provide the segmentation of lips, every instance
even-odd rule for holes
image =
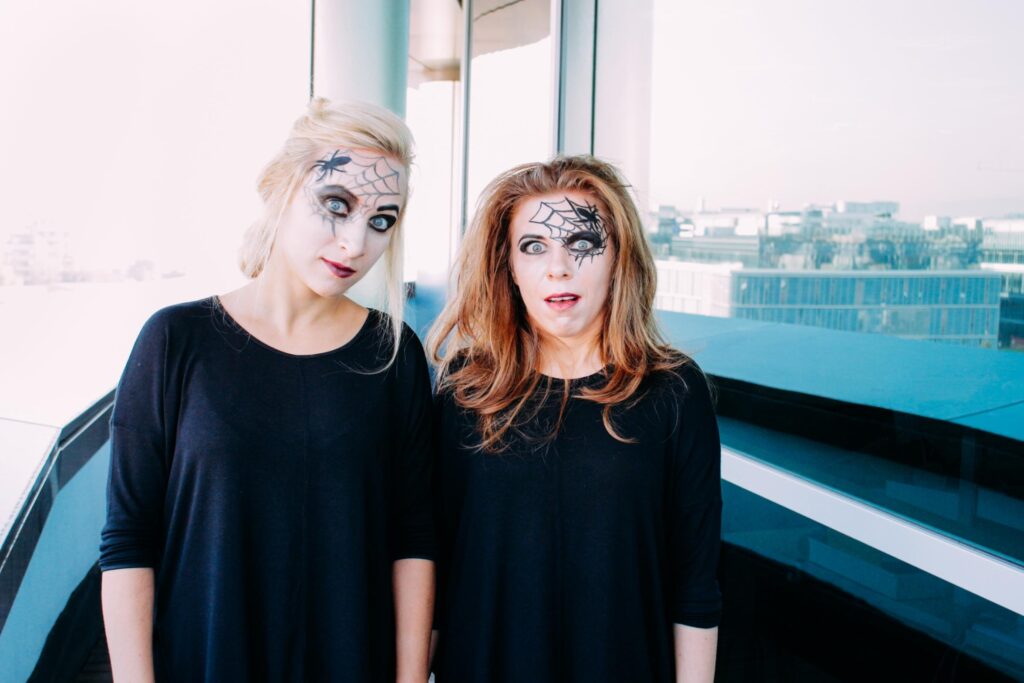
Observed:
[[[570,309],[582,298],[576,294],[568,292],[551,294],[544,299],[548,307],[558,311]]]
[[[330,272],[337,277],[344,278],[350,277],[357,272],[353,269],[338,263],[334,262],[322,257],[322,260]]]

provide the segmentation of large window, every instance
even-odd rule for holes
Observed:
[[[820,4],[792,0],[701,3],[652,0],[650,134],[646,203],[651,239],[665,272],[689,272],[690,287],[708,290],[707,280],[730,279],[722,300],[703,306],[726,316],[1005,349],[1024,347],[1013,306],[1024,294],[1018,277],[1024,257],[1024,141],[1018,129],[1024,110],[1024,44],[1016,37],[1024,21],[1024,7],[995,1],[945,3],[876,1]],[[692,294],[662,278],[659,306],[680,312]]]
[[[511,3],[491,0],[458,3],[453,0],[412,0],[407,118],[417,142],[417,163],[414,169],[407,227],[406,276],[416,282],[417,295],[409,312],[410,321],[423,333],[443,303],[451,265],[464,228],[472,218],[480,193],[495,176],[517,164],[549,158],[554,149],[556,49],[552,36],[553,7],[549,0],[526,0]]]
[[[257,173],[286,135],[291,121],[303,111],[308,95],[310,15],[287,4],[230,1],[211,4],[190,0],[160,4],[9,1],[0,5],[0,86],[5,102],[0,111],[0,183],[5,189],[0,231],[0,417],[62,425],[113,387],[142,321],[160,305],[220,292],[242,281],[235,262],[241,235],[261,210],[254,186]]]

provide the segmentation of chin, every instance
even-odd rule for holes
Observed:
[[[565,324],[550,324],[542,325],[541,328],[545,334],[555,338],[570,338],[577,337],[588,327],[576,321],[572,321]]]
[[[337,280],[330,280],[326,281],[319,279],[314,282],[306,281],[307,287],[322,297],[327,298],[337,298],[347,293],[358,280],[353,277],[348,280],[343,281]]]

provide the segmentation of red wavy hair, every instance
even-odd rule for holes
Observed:
[[[614,248],[614,262],[599,342],[599,353],[607,368],[604,385],[584,388],[578,396],[603,405],[603,423],[610,436],[624,442],[634,441],[616,431],[611,411],[617,406],[636,402],[643,379],[652,373],[676,370],[690,359],[666,344],[654,319],[656,268],[629,185],[613,165],[591,156],[558,156],[549,162],[523,164],[501,174],[485,188],[457,259],[455,290],[427,336],[427,352],[438,368],[438,391],[451,391],[457,404],[476,413],[483,451],[502,452],[510,430],[516,431],[534,417],[538,403],[530,401],[543,377],[538,371],[539,336],[530,323],[517,288],[512,279],[510,263],[510,224],[514,211],[526,198],[574,190],[591,195],[606,210],[606,227]],[[570,398],[568,379],[563,394],[562,411]],[[558,432],[561,416],[550,436]]]

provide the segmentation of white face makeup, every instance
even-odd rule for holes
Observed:
[[[407,196],[407,169],[396,160],[373,150],[353,149],[334,149],[314,163],[303,186],[288,206],[279,229],[274,249],[280,249],[290,268],[311,289],[324,296],[338,296],[359,281],[384,252]]]
[[[531,323],[541,333],[568,343],[591,343],[599,334],[609,290],[614,257],[614,247],[610,242],[603,209],[592,196],[578,192],[561,192],[553,194],[531,197],[521,202],[513,214],[511,222],[510,262],[514,281],[517,285]]]

